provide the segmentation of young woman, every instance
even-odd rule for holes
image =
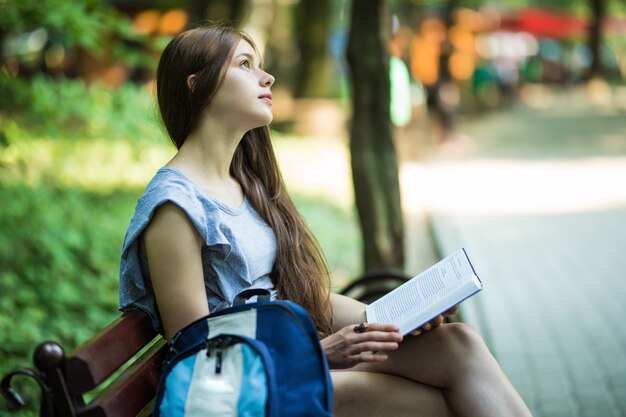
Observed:
[[[272,121],[272,76],[262,69],[260,58],[249,36],[225,27],[203,27],[184,32],[171,41],[162,54],[157,73],[158,102],[165,127],[179,152],[155,175],[140,198],[123,244],[120,279],[120,310],[140,308],[149,314],[155,327],[169,339],[181,328],[201,317],[231,305],[236,294],[249,287],[270,289],[274,298],[289,299],[308,309],[321,335],[321,342],[331,368],[335,394],[336,416],[530,416],[528,410],[476,332],[463,324],[442,324],[443,316],[423,327],[423,334],[402,338],[394,325],[368,324],[363,332],[356,324],[364,322],[364,304],[329,292],[329,275],[320,249],[288,196],[275,159],[267,125]]]

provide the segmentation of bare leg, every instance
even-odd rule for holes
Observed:
[[[433,411],[432,416],[445,416],[447,412],[458,417],[531,417],[530,411],[487,348],[481,336],[469,325],[456,323],[447,324],[418,336],[406,336],[397,351],[388,351],[388,360],[381,362],[360,363],[344,375],[333,371],[333,382],[337,381],[336,397],[340,413],[342,407],[354,407],[354,396],[367,397],[366,404],[380,402],[381,406],[391,401],[391,392],[399,398],[416,398],[414,403],[403,402],[403,407],[415,407],[410,409],[411,415]],[[365,321],[364,304],[334,293],[331,297],[333,308],[333,316],[336,329]],[[376,403],[364,414],[373,416],[406,415],[387,412],[375,413]],[[400,383],[395,379],[378,379],[370,375],[379,373],[406,379]],[[362,379],[357,375],[351,375],[360,371],[369,376]],[[438,402],[442,397],[447,407],[440,408]]]
[[[363,363],[351,369],[372,372],[379,372],[398,376],[441,389],[448,405],[455,416],[492,416],[505,417],[512,416],[529,417],[531,413],[487,348],[480,336],[471,326],[456,323],[443,325],[431,331],[415,337],[407,336],[397,351],[389,353],[389,358],[386,362],[376,363]]]
[[[378,373],[347,371],[335,371],[331,373],[335,392],[334,399],[334,417],[372,416],[417,417],[452,417],[443,394],[441,390],[411,381],[400,377]]]

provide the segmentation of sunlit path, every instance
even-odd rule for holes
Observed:
[[[463,319],[479,327],[502,365],[538,417],[569,416],[626,416],[626,329],[622,322],[626,314],[626,257],[622,254],[626,244],[626,120],[621,109],[612,113],[605,109],[560,106],[551,116],[545,108],[500,115],[461,127],[471,141],[470,154],[442,153],[426,162],[404,162],[401,174],[405,211],[430,214],[440,252],[448,253],[461,246],[467,247],[485,284],[485,291],[463,305]]]
[[[411,211],[425,204],[431,211],[464,214],[538,214],[580,212],[626,206],[626,156],[614,157],[594,157],[572,160],[511,160],[483,159],[468,161],[425,163],[405,163],[402,170],[402,177],[407,187],[403,195],[406,210]],[[413,181],[420,186],[412,190],[408,186]]]

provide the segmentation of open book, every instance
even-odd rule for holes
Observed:
[[[406,335],[481,290],[483,286],[474,269],[467,255],[465,249],[461,248],[449,256],[443,259],[431,267],[395,289],[366,307],[366,314],[368,323],[388,323],[398,325],[401,335]]]

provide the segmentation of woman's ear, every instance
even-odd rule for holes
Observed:
[[[192,74],[188,76],[186,80],[186,84],[190,91],[193,93],[194,91],[196,79],[196,75],[194,74]]]

